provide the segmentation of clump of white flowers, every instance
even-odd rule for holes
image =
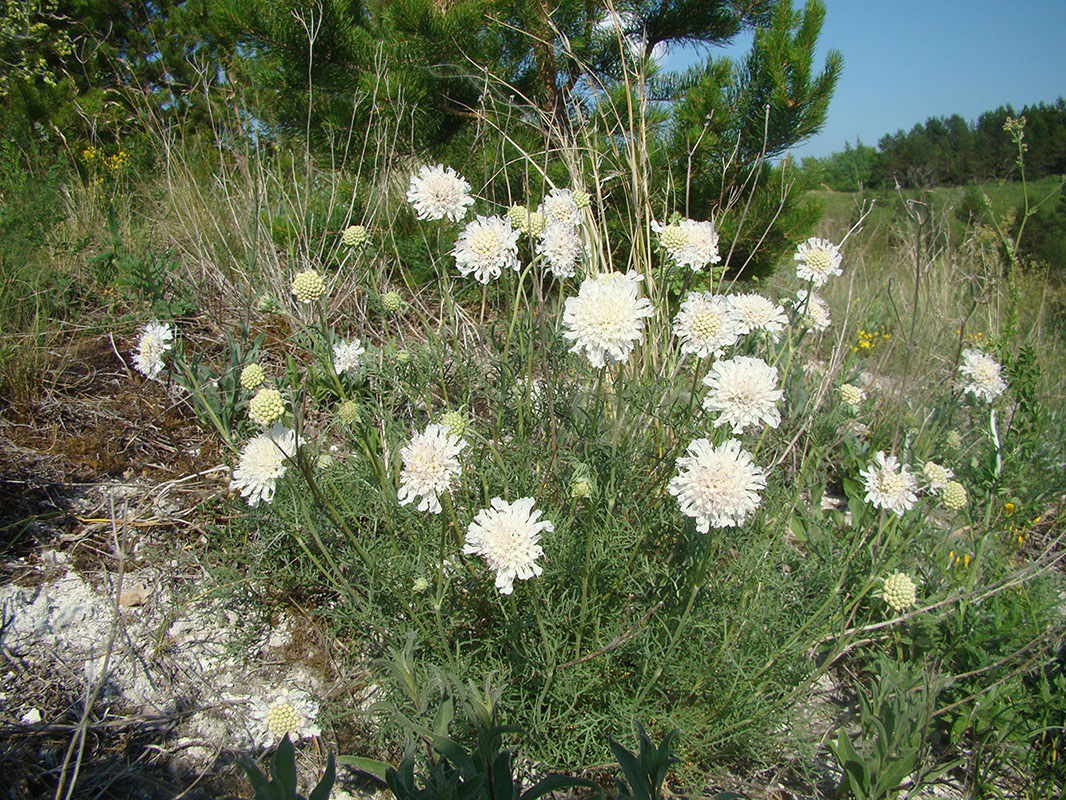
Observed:
[[[584,352],[593,367],[602,367],[609,361],[615,363],[626,361],[643,335],[644,319],[654,315],[654,311],[648,299],[639,297],[638,286],[643,277],[635,273],[623,274],[614,272],[587,278],[582,282],[578,295],[565,300],[563,319],[566,329],[563,335],[574,343],[569,352]]]
[[[474,200],[470,193],[470,184],[451,168],[438,165],[433,167],[423,165],[416,175],[412,176],[407,194],[408,201],[412,204],[419,219],[426,220],[440,220],[446,218],[457,223],[466,213],[467,207],[473,204]]]
[[[958,370],[969,379],[969,383],[965,386],[965,391],[972,394],[977,398],[991,402],[1004,392],[1007,386],[1001,375],[1001,366],[995,359],[981,351],[969,349],[962,352],[963,362]]]
[[[682,304],[674,320],[673,331],[681,340],[681,352],[703,358],[711,356],[719,357],[726,348],[736,343],[739,337],[738,327],[726,297],[708,292],[691,292]]]
[[[154,379],[163,368],[163,355],[170,349],[173,336],[173,331],[170,325],[151,321],[143,330],[139,341],[137,350],[133,355],[133,361],[135,368],[147,378]]]
[[[816,237],[812,237],[799,245],[793,259],[798,262],[796,270],[797,277],[805,281],[810,281],[816,288],[824,285],[830,277],[842,274],[842,256],[838,247],[828,240]]]
[[[295,432],[280,424],[274,424],[270,429],[252,438],[242,449],[237,466],[234,470],[230,487],[239,491],[253,508],[261,501],[270,504],[274,496],[277,482],[286,472],[286,459],[295,457],[298,442]]]
[[[517,247],[518,231],[514,230],[508,220],[499,216],[486,217],[479,215],[474,221],[470,222],[460,234],[456,242],[453,252],[457,267],[464,276],[473,275],[479,282],[486,284],[491,279],[498,278],[504,268],[517,270],[519,266]]]
[[[263,388],[258,391],[249,402],[249,416],[252,421],[264,426],[268,426],[281,418],[285,411],[284,403],[280,391],[268,388]]]
[[[542,202],[538,211],[543,217],[545,225],[549,227],[555,223],[562,224],[574,229],[581,223],[581,212],[570,189],[553,188]]]
[[[495,585],[502,595],[512,593],[514,579],[526,580],[542,573],[542,567],[534,561],[544,553],[539,542],[542,532],[555,530],[552,522],[540,519],[541,511],[533,508],[535,501],[532,497],[521,498],[510,504],[497,496],[491,500],[491,508],[480,510],[468,527],[463,552],[483,557],[496,574]]]
[[[670,481],[668,489],[678,500],[681,512],[687,516],[695,518],[697,530],[706,534],[710,527],[735,527],[741,525],[760,503],[760,493],[766,486],[765,471],[753,462],[751,454],[742,449],[739,440],[731,439],[716,447],[707,438],[700,438],[689,444],[685,455],[677,459],[679,474]]]
[[[737,325],[738,334],[745,335],[755,332],[762,332],[770,336],[774,342],[778,342],[780,333],[786,328],[788,321],[783,307],[756,293],[743,293],[729,296],[730,307]]]
[[[799,290],[797,293],[796,310],[803,315],[803,319],[815,332],[822,332],[828,329],[831,323],[830,313],[828,305],[821,297],[814,293],[806,290]]]
[[[678,266],[686,266],[696,271],[719,262],[720,258],[718,248],[719,236],[712,222],[683,219],[675,223],[665,225],[656,222],[652,222],[652,229],[659,234],[659,241],[662,248]]]
[[[574,277],[577,266],[584,254],[584,247],[576,229],[562,222],[553,222],[548,225],[536,246],[536,252],[546,260],[550,272],[557,278],[567,278]]]
[[[287,735],[294,741],[321,735],[321,729],[313,723],[318,711],[318,705],[308,694],[291,690],[281,690],[269,701],[259,698],[252,699],[252,718],[257,723],[256,740],[257,744],[263,747],[269,747],[280,741]]]
[[[777,388],[777,369],[759,358],[739,356],[729,360],[716,362],[703,382],[710,389],[703,402],[703,407],[710,413],[720,413],[714,423],[715,428],[728,423],[735,433],[741,433],[748,425],[764,423],[775,429],[782,419],[776,405],[783,395],[783,391]]]
[[[914,475],[909,472],[907,465],[901,465],[894,455],[887,455],[882,451],[878,451],[875,456],[875,462],[859,473],[864,480],[866,492],[865,500],[876,507],[891,511],[900,516],[913,507],[917,500],[916,492],[917,482]]]
[[[322,276],[313,268],[297,273],[292,282],[291,291],[301,303],[309,304],[318,300],[325,292],[325,283]]]
[[[354,372],[358,369],[361,363],[361,356],[365,353],[365,349],[358,338],[350,342],[343,340],[336,342],[333,346],[333,368],[338,375]]]
[[[904,573],[897,571],[885,578],[882,593],[883,598],[890,609],[897,613],[901,613],[915,604],[916,600],[916,587],[912,579]]]
[[[434,423],[429,425],[422,433],[416,434],[400,453],[403,464],[398,499],[401,506],[421,497],[417,510],[440,514],[442,510],[439,500],[440,495],[450,491],[454,482],[461,474],[460,453],[466,446],[466,442],[448,430],[446,426]]]

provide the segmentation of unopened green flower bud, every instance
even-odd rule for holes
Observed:
[[[465,415],[457,411],[450,411],[441,416],[440,423],[448,429],[449,433],[457,437],[462,437],[466,431],[469,421]]]
[[[251,400],[249,404],[249,417],[255,422],[265,427],[280,419],[283,415],[285,410],[283,401],[280,392],[275,389],[261,389]]]
[[[278,311],[280,307],[278,301],[273,295],[265,294],[260,297],[255,306],[260,313],[272,313]]]
[[[523,231],[528,227],[529,217],[529,209],[522,205],[516,204],[511,207],[508,213],[508,217],[513,228]]]
[[[897,613],[901,613],[915,604],[916,600],[916,586],[910,577],[900,572],[896,572],[885,579],[883,590],[883,597],[888,606]]]
[[[864,395],[862,389],[857,386],[850,384],[843,384],[839,390],[839,395],[842,403],[853,408],[857,408],[862,402]]]
[[[351,424],[357,421],[360,417],[358,405],[354,401],[348,400],[341,403],[337,412],[341,421],[346,424]]]
[[[361,225],[354,225],[345,229],[342,234],[342,243],[347,246],[352,247],[358,247],[368,242],[369,236],[365,227]]]
[[[293,293],[301,303],[308,304],[318,300],[325,292],[325,284],[321,275],[312,268],[299,273],[294,277],[291,288]]]
[[[526,226],[526,230],[531,237],[538,237],[543,233],[546,223],[544,214],[539,212],[531,212],[528,216],[528,221]]]
[[[942,492],[942,499],[944,504],[948,509],[955,510],[959,510],[965,507],[968,503],[968,497],[965,487],[960,483],[956,481],[950,481],[945,486]]]
[[[660,242],[663,248],[671,253],[679,250],[685,247],[688,243],[688,236],[679,224],[671,224],[664,228],[660,234]]]
[[[595,485],[589,467],[583,463],[576,463],[570,485],[570,496],[574,499],[586,499],[591,498],[595,490]]]
[[[265,380],[265,373],[262,367],[256,363],[245,366],[240,375],[240,383],[243,388],[249,392],[254,390],[260,386]]]
[[[401,295],[395,291],[389,291],[382,294],[381,298],[382,306],[385,312],[392,314],[398,313],[404,308],[404,302]]]

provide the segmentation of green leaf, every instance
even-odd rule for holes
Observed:
[[[347,755],[337,756],[337,762],[344,765],[352,767],[362,772],[368,773],[381,781],[385,781],[385,775],[390,766],[387,762],[363,757]]]
[[[628,783],[629,794],[636,800],[651,800],[651,788],[648,784],[647,779],[639,764],[636,756],[611,737],[609,737],[609,745]]]
[[[511,766],[511,757],[509,752],[503,751],[497,754],[491,765],[491,782],[492,800],[513,800],[515,789]]]
[[[591,800],[598,800],[603,797],[603,792],[595,782],[584,778],[553,774],[546,777],[522,793],[519,800],[536,800],[546,794],[573,787],[583,787],[594,791]]]
[[[327,759],[327,765],[323,775],[309,795],[307,800],[328,800],[336,778],[336,770],[334,754],[330,753]]]
[[[282,800],[278,787],[269,781],[265,775],[261,772],[255,764],[249,761],[245,760],[241,764],[253,788],[255,800]]]
[[[472,780],[479,772],[466,750],[451,738],[435,735],[430,737],[430,742],[434,749],[458,767],[465,780]]]
[[[295,749],[289,737],[286,733],[271,761],[271,772],[273,780],[279,788],[278,793],[281,798],[288,800],[295,797],[297,788],[297,779],[295,765]]]

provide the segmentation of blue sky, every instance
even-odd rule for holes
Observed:
[[[843,52],[845,63],[823,131],[792,150],[798,156],[820,156],[843,149],[845,141],[875,146],[883,134],[909,128],[931,116],[948,116],[958,113],[970,122],[982,112],[1009,103],[1016,107],[1066,96],[1066,0],[843,0],[825,0],[826,18],[819,44],[818,64],[824,63],[825,52],[832,47]],[[700,56],[693,50],[672,53],[663,64],[669,69],[682,68]],[[750,42],[750,37],[741,37],[729,48],[713,52],[741,56]],[[793,0],[797,8],[804,0]]]

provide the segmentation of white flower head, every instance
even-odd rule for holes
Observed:
[[[479,511],[469,526],[462,552],[482,556],[496,573],[495,585],[503,595],[513,592],[513,582],[516,578],[525,580],[542,573],[542,568],[534,561],[544,553],[539,543],[541,532],[554,530],[553,522],[540,520],[541,512],[533,509],[535,500],[529,497],[518,499],[511,504],[497,497],[491,500],[491,508]]]
[[[450,167],[438,166],[422,166],[417,174],[411,177],[407,198],[412,204],[420,220],[440,220],[446,217],[456,223],[465,216],[467,207],[475,202],[470,193],[470,184]]]
[[[842,273],[841,265],[842,256],[838,247],[827,239],[812,237],[799,245],[793,259],[798,262],[796,270],[798,277],[802,280],[811,282],[816,288],[825,284],[831,276],[836,276]]]
[[[989,402],[993,401],[1006,390],[1007,386],[1001,375],[1001,366],[994,358],[979,350],[966,349],[962,352],[963,362],[959,368],[960,372],[969,379],[969,383],[965,386],[965,391],[973,394],[975,398],[983,399]]]
[[[466,442],[450,432],[446,426],[434,423],[427,426],[424,432],[415,435],[400,453],[403,463],[398,499],[401,505],[405,505],[420,497],[418,510],[441,514],[442,509],[439,500],[440,494],[450,491],[454,481],[461,475],[460,453],[466,446]]]
[[[720,258],[718,247],[719,236],[712,222],[683,219],[676,223],[669,225],[653,222],[651,227],[660,236],[660,245],[679,266],[686,266],[696,271],[719,262]]]
[[[163,355],[170,349],[173,336],[173,331],[170,325],[153,321],[145,326],[140,337],[137,350],[133,355],[133,360],[135,368],[149,379],[154,379],[163,368]]]
[[[567,299],[564,306],[563,322],[567,329],[563,335],[574,342],[569,352],[584,352],[593,367],[603,367],[608,360],[615,363],[626,361],[643,335],[644,319],[655,315],[649,300],[638,297],[638,284],[644,278],[636,273],[623,274],[614,272],[587,278],[582,282],[578,295]]]
[[[557,278],[567,278],[574,277],[577,265],[585,253],[583,244],[575,228],[561,222],[553,222],[548,225],[536,246],[536,252],[547,261],[549,271]]]
[[[744,335],[754,332],[762,331],[768,334],[774,342],[778,342],[780,333],[787,325],[787,319],[783,307],[756,293],[729,295],[730,306],[737,324],[739,334]]]
[[[269,747],[279,742],[287,735],[293,741],[320,736],[322,730],[313,722],[318,713],[318,705],[307,693],[289,689],[282,689],[268,700],[260,697],[251,698],[251,714],[254,724],[256,744],[262,747]]]
[[[686,354],[690,353],[700,358],[712,356],[719,357],[725,348],[735,344],[739,337],[737,325],[726,297],[708,292],[691,292],[682,304],[673,322],[673,331],[681,340],[681,353]]]
[[[571,190],[555,188],[550,191],[541,204],[538,210],[543,216],[546,227],[555,223],[559,223],[573,228],[579,225],[581,221],[581,212]]]
[[[866,492],[865,500],[876,507],[891,511],[900,516],[913,507],[917,500],[916,492],[917,484],[915,476],[909,472],[907,465],[900,465],[894,455],[887,455],[882,451],[878,451],[875,456],[875,462],[859,473],[864,480]]]
[[[818,294],[802,289],[797,292],[796,310],[804,315],[803,319],[807,322],[814,331],[821,332],[827,330],[831,323],[829,306]]]
[[[506,218],[495,216],[490,217],[478,216],[475,220],[469,223],[459,235],[453,251],[457,267],[464,276],[473,275],[479,282],[486,284],[491,279],[499,278],[503,268],[519,269],[517,246],[518,233]]]
[[[739,441],[732,438],[716,448],[707,438],[699,438],[689,445],[684,456],[677,459],[679,474],[671,480],[668,486],[670,493],[677,497],[682,514],[695,518],[697,530],[706,534],[710,527],[734,527],[742,525],[760,503],[760,493],[766,486],[765,471],[753,462],[751,454],[742,449]]]
[[[241,495],[246,498],[250,506],[255,507],[262,501],[269,504],[273,499],[277,482],[286,472],[285,460],[295,456],[298,445],[296,432],[276,422],[270,429],[253,437],[242,449],[238,464],[234,470],[230,488],[239,490]]]
[[[759,358],[739,356],[729,360],[716,362],[702,382],[711,389],[703,400],[703,407],[710,413],[721,413],[714,423],[715,427],[730,423],[734,433],[740,433],[750,424],[764,423],[775,429],[782,420],[775,405],[783,395],[783,391],[777,388],[777,369]]]
[[[339,375],[354,371],[360,366],[361,357],[366,351],[358,338],[350,342],[343,340],[336,342],[333,347],[333,365],[335,372]]]

